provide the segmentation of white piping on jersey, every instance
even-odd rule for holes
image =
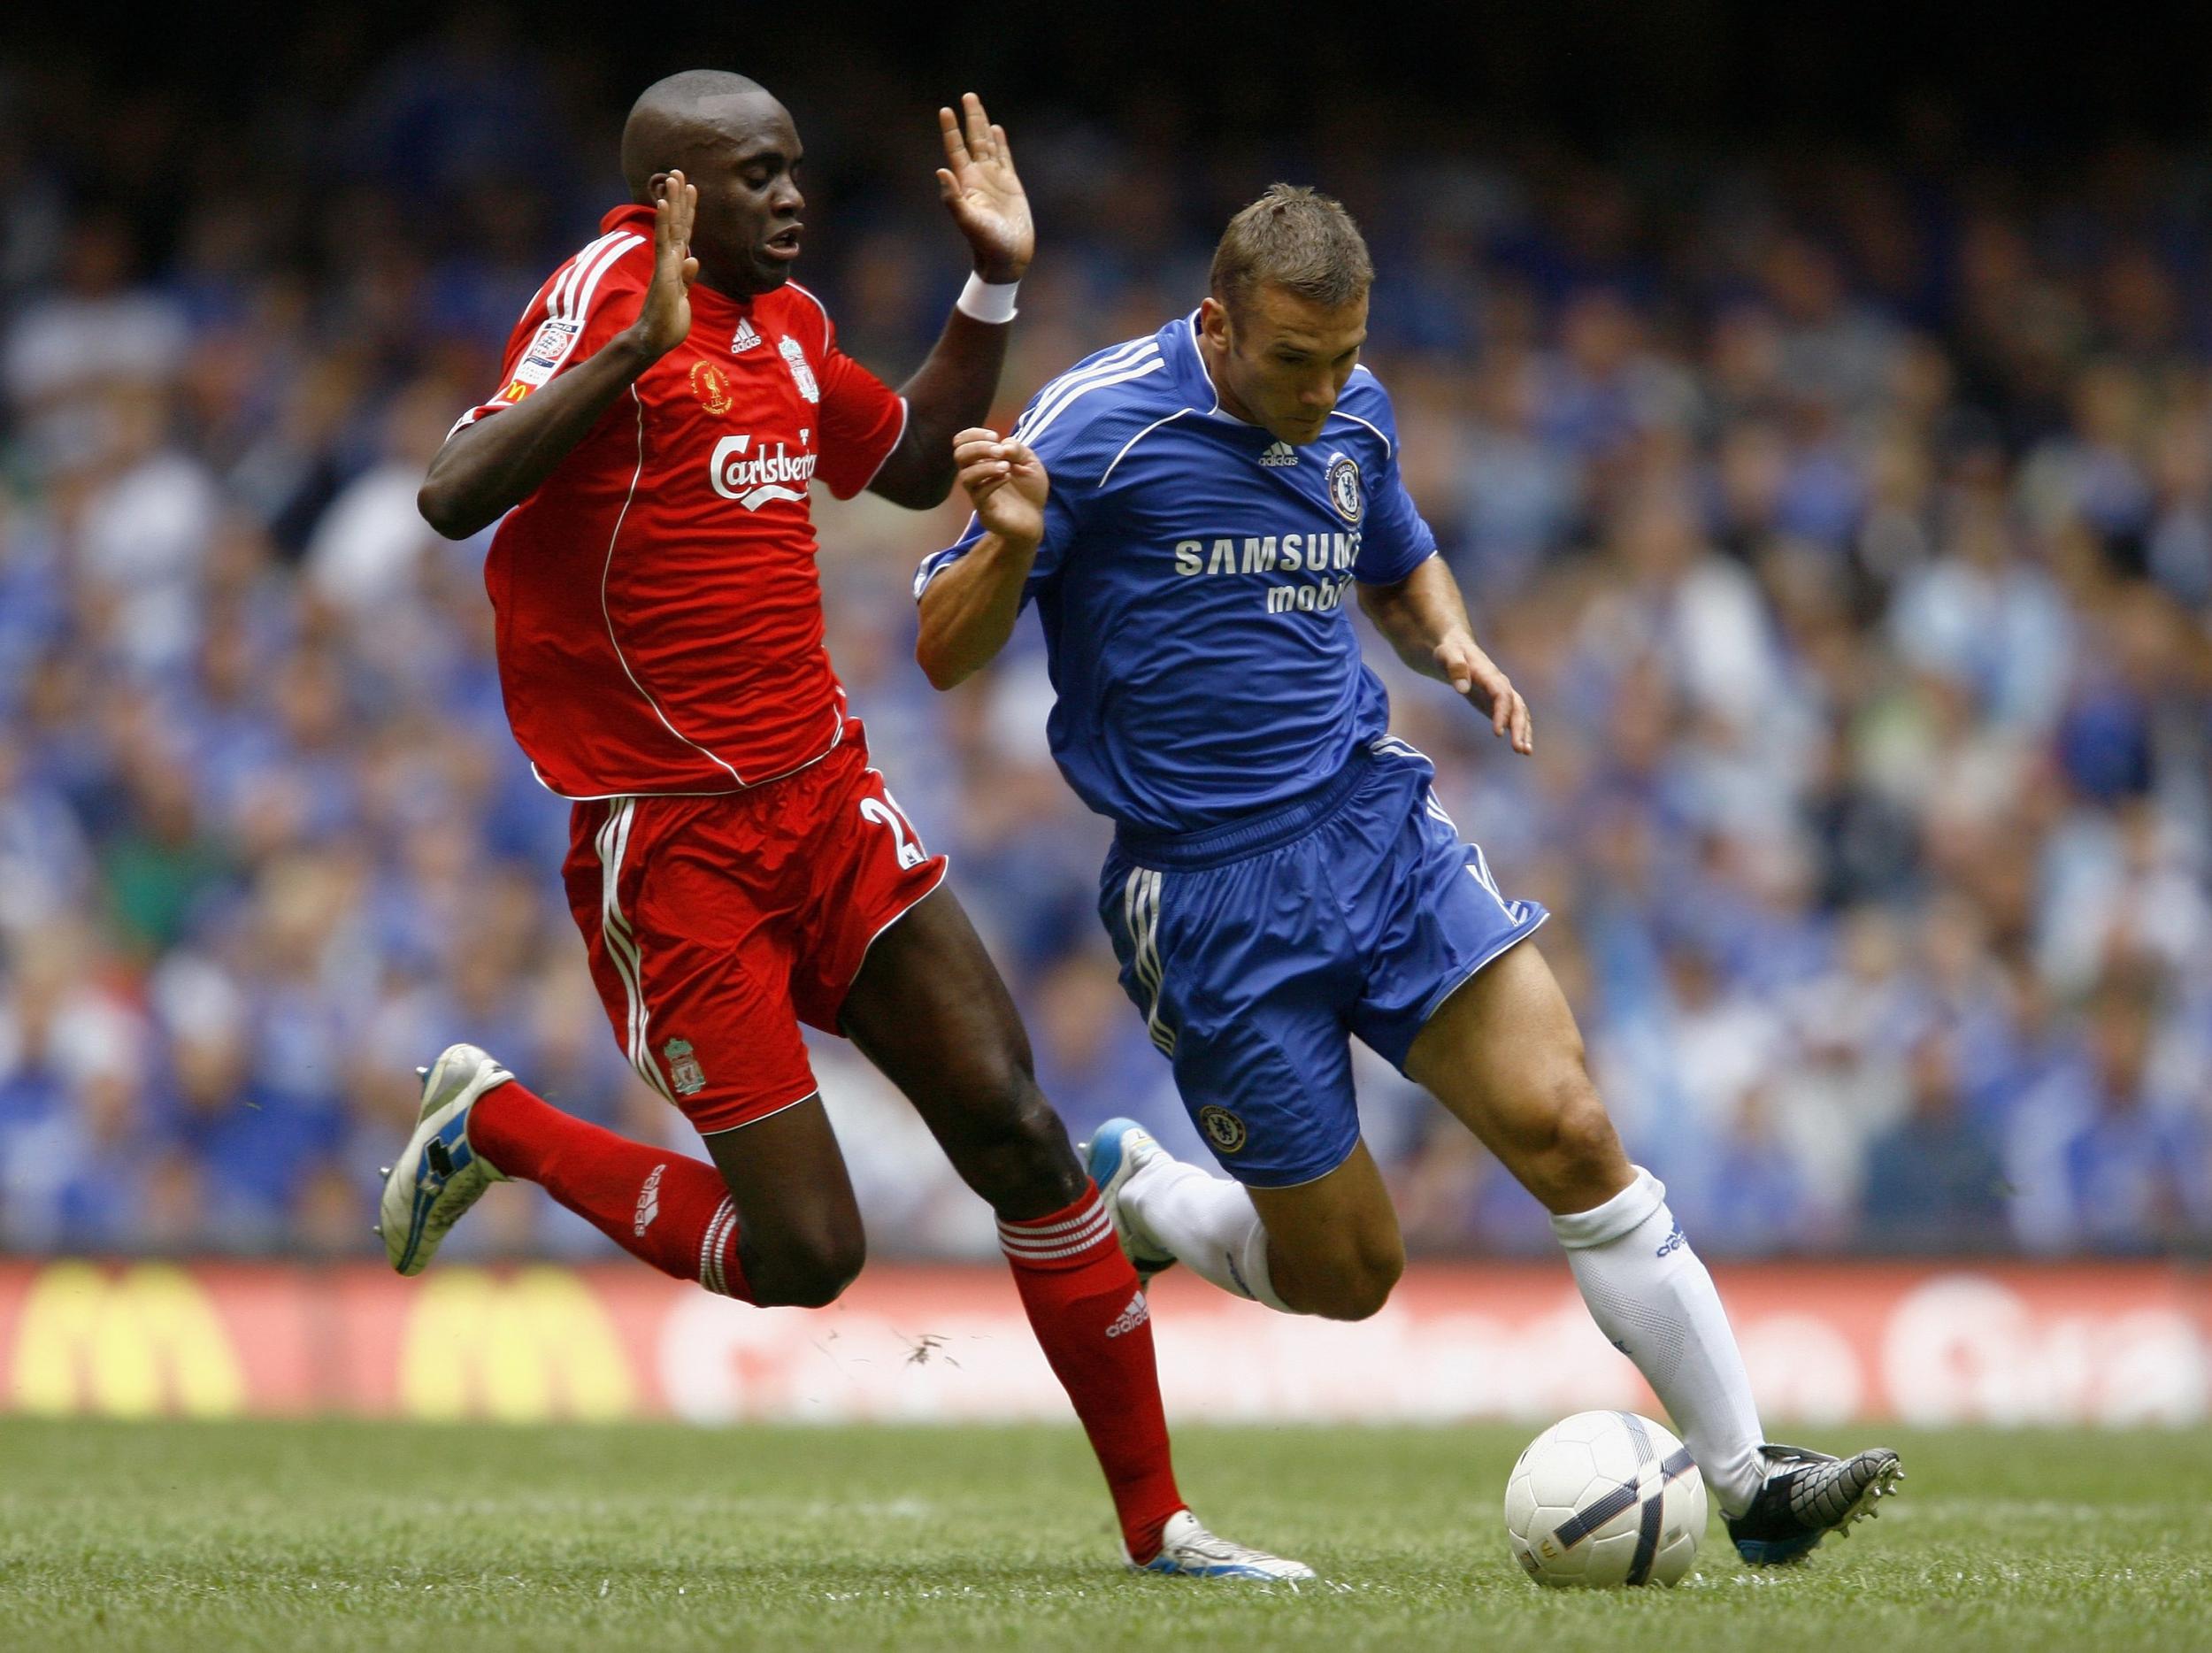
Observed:
[[[865,482],[856,492],[866,492],[904,438],[911,412],[906,397],[899,397],[901,411],[901,421],[897,435]],[[826,357],[829,351],[833,325],[826,306],[819,297],[797,282],[787,281],[786,286],[811,302],[822,316],[824,329],[822,348]]]
[[[632,248],[642,242],[643,237],[633,233],[607,238],[609,243],[595,255],[591,265],[586,270],[581,258],[572,269],[569,293],[565,300],[557,293],[554,305],[549,307],[549,319],[558,319],[569,325],[567,333],[556,350],[550,373],[557,373],[583,333],[595,290],[608,271]]]
[[[867,479],[856,492],[864,492],[872,486],[882,469],[902,442],[910,419],[910,409],[907,398],[902,396],[899,397],[901,419],[898,432],[894,440]]]
[[[634,384],[630,390],[636,408],[639,456],[630,487],[611,536],[602,576],[602,611],[611,643],[626,674],[664,727],[680,742],[710,758],[735,781],[734,788],[710,792],[641,793],[631,791],[594,795],[568,795],[552,786],[533,761],[532,776],[550,793],[572,802],[616,800],[642,796],[719,796],[780,780],[819,763],[841,744],[846,719],[842,705],[833,708],[833,735],[826,747],[804,762],[780,773],[749,782],[721,757],[678,731],[631,667],[615,632],[606,598],[606,587],[620,529],[635,495],[643,464],[643,412],[641,400]],[[548,319],[572,320],[585,318],[601,280],[643,236],[634,232],[614,232],[582,248],[556,281],[546,307]],[[473,409],[454,428],[472,423],[478,413]],[[902,397],[901,437],[905,430],[906,402]],[[821,301],[800,288],[818,308]]]
[[[821,313],[824,324],[824,351],[827,352],[832,325],[826,306],[822,300],[810,290],[795,281],[787,281],[786,285],[811,302]]]
[[[529,765],[534,780],[550,795],[571,803],[600,802],[631,796],[675,797],[731,796],[744,788],[719,788],[710,791],[658,792],[627,789],[599,794],[572,795],[562,792],[551,783],[534,762],[531,761]]]
[[[598,286],[606,274],[625,257],[636,247],[644,243],[643,236],[627,234],[600,257],[575,289],[572,299],[572,313],[569,319],[579,321],[587,320]]]
[[[544,295],[544,310],[549,318],[561,314],[568,296],[572,292],[577,276],[596,254],[616,239],[618,232],[603,235],[588,243],[571,258],[552,279],[549,290]]]
[[[550,292],[545,296],[545,319],[575,322],[588,318],[589,305],[602,278],[618,258],[645,238],[634,232],[614,232],[584,246],[552,281]],[[503,411],[509,404],[495,402],[488,408],[480,406],[468,410],[448,429],[447,439],[490,413]],[[583,329],[577,326],[563,341],[554,359],[554,372],[563,365]],[[539,304],[534,296],[519,317],[518,326],[526,323]]]
[[[951,554],[953,550],[961,549],[957,546],[930,554],[918,565],[913,584],[913,598],[918,604],[931,581],[961,558]],[[963,529],[961,537],[964,541],[978,526],[979,519],[972,511],[968,525]]]
[[[1202,373],[1213,395],[1212,405],[1207,411],[1209,415],[1222,413],[1218,387],[1215,386],[1200,345],[1200,337],[1194,316],[1186,318],[1186,326],[1189,334],[1192,350]]]
[[[1186,325],[1189,331],[1192,346],[1202,375],[1206,378],[1210,387],[1214,388],[1214,404],[1209,412],[1221,413],[1218,387],[1213,387],[1210,372],[1207,369],[1203,354],[1199,346],[1199,336],[1194,319],[1187,319]],[[1377,435],[1385,444],[1386,457],[1394,457],[1394,443],[1378,426],[1358,416],[1333,408],[1329,417],[1342,418],[1364,426]],[[1356,364],[1352,373],[1366,373],[1371,381],[1377,377],[1363,364]]]
[[[562,288],[557,287],[548,315],[579,321],[588,317],[591,300],[603,274],[626,252],[644,241],[642,236],[634,232],[622,232],[604,238],[575,260]]]
[[[1145,436],[1165,425],[1197,411],[1188,406],[1177,410],[1141,430],[1125,443],[1099,479],[1097,487],[1102,488],[1123,457]]]
[[[1062,395],[1096,377],[1141,357],[1148,345],[1156,350],[1156,340],[1139,339],[1114,347],[1087,364],[1080,365],[1048,381],[1038,392],[1031,406],[1016,423],[1017,434],[1044,415]]]
[[[572,803],[606,801],[626,797],[723,797],[771,785],[803,772],[825,760],[841,746],[846,714],[841,696],[841,704],[832,710],[835,725],[830,742],[822,750],[790,769],[729,788],[711,790],[641,790],[634,788],[600,794],[572,795],[561,792],[549,782],[534,762],[529,765],[534,779],[551,795]]]
[[[678,740],[705,756],[727,773],[741,789],[747,783],[732,765],[705,747],[678,732],[632,669],[615,632],[606,597],[607,583],[620,529],[634,496],[642,470],[644,453],[642,403],[634,382],[629,388],[636,409],[638,457],[628,494],[612,530],[603,569],[601,592],[603,616],[610,640],[628,679],[661,722]]]
[[[1375,434],[1385,443],[1386,457],[1394,457],[1394,445],[1385,433],[1371,422],[1355,415],[1338,410],[1333,410],[1329,417],[1345,419],[1362,425]]]
[[[618,233],[611,233],[601,236],[588,243],[575,254],[555,279],[551,291],[548,296],[545,308],[549,316],[560,313],[579,274],[595,255],[614,241]]]
[[[1020,440],[1030,442],[1041,438],[1066,410],[1083,396],[1094,391],[1165,371],[1167,364],[1156,351],[1150,358],[1135,365],[1086,384],[1063,398],[1053,411],[1038,420],[1031,429],[1021,434]]]
[[[1030,442],[1041,434],[1072,403],[1089,391],[1165,370],[1156,336],[1126,342],[1087,365],[1048,382],[1010,433],[1012,440]],[[918,604],[931,580],[960,558],[940,552],[925,558],[917,570],[912,589]],[[962,538],[975,527],[979,519],[972,512]],[[1194,410],[1181,409],[1170,419]]]
[[[1164,369],[1164,360],[1160,357],[1156,340],[1148,339],[1125,348],[1113,357],[1070,373],[1047,386],[1033,409],[1015,426],[1015,439],[1033,442],[1077,399],[1092,390]]]

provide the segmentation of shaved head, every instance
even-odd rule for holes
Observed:
[[[624,175],[634,203],[651,206],[669,174],[679,173],[698,193],[689,245],[705,286],[737,297],[781,287],[798,252],[804,199],[795,180],[804,155],[790,114],[772,95],[748,77],[723,71],[693,70],[670,76],[649,87],[632,107],[624,129],[620,150]]]
[[[736,73],[695,69],[671,75],[648,88],[634,103],[626,122],[621,145],[621,161],[625,180],[634,201],[643,204],[651,201],[650,182],[655,175],[690,165],[689,156],[701,142],[729,136],[751,124],[764,104],[773,106],[777,101],[758,83]]]

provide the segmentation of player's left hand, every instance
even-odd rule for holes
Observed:
[[[1448,637],[1435,646],[1433,655],[1440,675],[1491,719],[1494,735],[1509,736],[1514,751],[1525,756],[1532,753],[1532,723],[1527,703],[1502,670],[1472,639],[1463,634]]]
[[[991,124],[978,96],[964,94],[960,118],[949,107],[938,111],[947,164],[935,173],[941,197],[972,247],[977,275],[988,283],[1000,284],[1018,281],[1026,271],[1034,251],[1034,229],[1025,194],[1014,168],[1003,127]]]

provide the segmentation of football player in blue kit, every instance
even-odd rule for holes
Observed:
[[[1529,707],[1473,636],[1458,588],[1402,482],[1390,397],[1360,358],[1373,270],[1363,237],[1341,205],[1309,189],[1277,185],[1233,219],[1214,255],[1209,295],[1193,314],[1088,358],[1041,389],[1009,434],[973,428],[956,437],[956,462],[976,512],[960,540],[918,569],[919,661],[934,686],[949,689],[993,658],[1031,601],[1041,620],[1055,694],[1048,739],[1068,783],[1117,826],[1099,900],[1129,994],[1231,1182],[1174,1159],[1132,1120],[1114,1120],[1090,1144],[1091,1167],[1131,1258],[1147,1277],[1179,1260],[1218,1286],[1283,1311],[1356,1320],[1381,1308],[1404,1265],[1396,1214],[1358,1127],[1348,1042],[1355,1034],[1432,1093],[1545,1204],[1594,1320],[1640,1368],[1681,1430],[1747,1561],[1787,1562],[1873,1509],[1901,1473],[1887,1448],[1841,1458],[1765,1443],[1747,1373],[1714,1283],[1667,1207],[1663,1185],[1628,1159],[1587,1073],[1575,1019],[1533,941],[1545,910],[1503,894],[1479,848],[1463,842],[1434,794],[1429,761],[1388,732],[1386,691],[1365,665],[1348,611],[1354,597],[1406,664],[1463,696],[1519,754],[1533,750]]]

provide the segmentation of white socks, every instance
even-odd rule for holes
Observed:
[[[1634,1362],[1678,1426],[1724,1514],[1739,1516],[1758,1493],[1765,1476],[1762,1429],[1745,1367],[1714,1283],[1666,1206],[1664,1185],[1640,1166],[1629,1187],[1595,1210],[1551,1219],[1584,1298],[1601,1331]],[[1211,1284],[1284,1312],[1292,1312],[1271,1284],[1265,1230],[1245,1188],[1164,1155],[1129,1177],[1118,1203],[1143,1232]]]
[[[1120,1206],[1162,1247],[1214,1285],[1283,1312],[1293,1312],[1273,1290],[1268,1265],[1266,1233],[1250,1197],[1240,1184],[1208,1175],[1203,1170],[1164,1155],[1131,1174],[1119,1196]]]
[[[1740,1515],[1759,1491],[1767,1471],[1760,1448],[1763,1438],[1745,1367],[1711,1276],[1692,1249],[1665,1203],[1665,1187],[1647,1171],[1637,1166],[1634,1181],[1594,1211],[1551,1218],[1584,1298],[1601,1331],[1634,1362],[1674,1421],[1725,1515]]]

